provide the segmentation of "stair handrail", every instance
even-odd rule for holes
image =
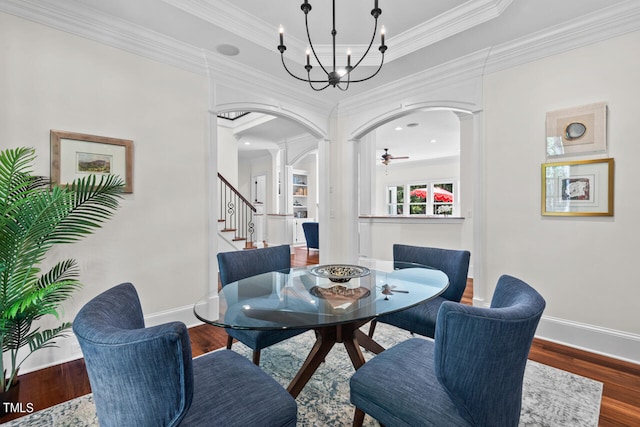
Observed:
[[[253,212],[257,212],[257,209],[253,206],[254,205],[250,202],[222,175],[218,172],[218,177],[222,182],[226,184],[226,186],[244,202]]]
[[[255,225],[253,222],[253,214],[257,213],[257,209],[222,175],[218,172],[218,177],[221,184],[220,201],[221,205],[219,221],[224,221],[224,231],[234,231],[234,241],[245,240],[245,248],[250,248],[255,247],[253,237],[255,230]]]

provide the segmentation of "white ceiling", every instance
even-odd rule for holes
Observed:
[[[543,31],[553,31],[581,17],[629,0],[378,0],[382,13],[380,21],[387,29],[386,64],[374,79],[351,87],[345,92],[330,88],[317,94],[320,99],[336,101],[465,55]],[[305,83],[292,80],[283,69],[277,47],[279,26],[284,25],[287,63],[302,74],[305,48],[308,44],[304,30],[304,15],[300,9],[301,0],[108,0],[40,0],[52,7],[71,6],[97,10],[111,17],[166,35],[186,44],[213,52],[221,45],[233,45],[239,49],[239,55],[231,57],[234,61],[303,88]],[[370,39],[374,22],[370,12],[375,0],[336,0],[338,59],[338,66],[344,65],[346,47],[355,48]],[[311,0],[312,10],[309,14],[312,41],[319,40],[313,44],[330,42],[331,18],[328,0]],[[378,64],[377,36],[370,60]],[[368,74],[375,67],[364,67],[362,72]]]
[[[389,148],[389,153],[395,156],[409,156],[409,161],[413,161],[458,156],[460,152],[460,124],[458,116],[454,112],[447,110],[431,110],[417,112],[392,121],[383,125],[376,129],[376,157],[380,160],[385,148]]]
[[[310,95],[325,103],[336,103],[341,100],[460,57],[522,39],[534,40],[546,33],[556,33],[579,22],[590,22],[618,5],[634,3],[640,0],[378,0],[383,13],[378,21],[386,27],[386,45],[385,64],[379,74],[367,82],[352,84],[346,93],[332,87],[317,93],[308,88]],[[51,15],[53,26],[60,15],[80,23],[90,22],[87,16],[99,17],[99,22],[110,22],[116,28],[155,34],[175,40],[177,45],[220,53],[227,44],[238,49],[239,54],[226,58],[244,67],[249,67],[302,90],[306,84],[289,77],[283,69],[277,48],[279,25],[285,27],[286,60],[291,69],[303,74],[304,51],[308,43],[304,29],[304,15],[300,9],[301,0],[13,0],[0,0],[0,9],[10,13],[22,7],[26,10],[40,9]],[[424,150],[426,146],[437,151],[432,155],[455,152],[455,148],[435,148],[445,143],[426,144],[426,140],[446,141],[455,117],[453,113],[433,112],[402,118],[379,129],[379,148],[391,148],[394,155],[418,156],[412,152],[414,144]],[[352,64],[356,62],[358,49],[367,44],[373,33],[373,19],[370,13],[374,0],[336,0],[337,66],[344,66],[346,47],[353,49]],[[308,15],[312,40],[323,58],[330,50],[331,11],[328,0],[309,0],[313,10]],[[240,135],[240,145],[247,139],[255,140],[253,148],[260,146],[259,139],[279,142],[299,135],[303,130],[296,125],[278,119],[263,122],[253,130],[245,129]],[[366,76],[373,71],[380,58],[377,48],[380,39],[376,34],[374,47],[366,60],[354,73],[354,78]],[[415,121],[419,126],[410,130],[394,131],[395,126]]]

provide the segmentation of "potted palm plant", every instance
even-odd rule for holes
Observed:
[[[31,168],[36,155],[32,148],[5,149],[0,154],[0,342],[3,357],[0,361],[0,376],[1,391],[8,392],[15,385],[20,367],[26,358],[38,350],[55,345],[54,339],[64,336],[72,324],[67,321],[52,329],[42,330],[33,323],[45,316],[51,315],[59,318],[59,308],[80,286],[78,265],[72,258],[55,263],[47,272],[41,271],[40,265],[54,245],[75,242],[90,234],[112,215],[119,205],[123,184],[119,177],[107,174],[99,179],[93,174],[63,186],[50,186],[47,179],[33,175]]]

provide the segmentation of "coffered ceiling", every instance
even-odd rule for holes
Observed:
[[[286,62],[303,75],[304,52],[308,44],[304,27],[304,15],[300,9],[301,0],[0,0],[0,9],[107,42],[115,42],[121,37],[120,45],[141,45],[131,48],[143,54],[171,53],[174,57],[200,55],[203,49],[226,58],[239,66],[251,69],[271,80],[279,80],[293,88],[305,90],[305,83],[293,80],[283,69],[277,48],[279,25],[285,28]],[[373,80],[351,86],[346,93],[333,88],[311,95],[325,102],[335,102],[458,58],[487,49],[497,49],[515,41],[545,40],[545,34],[558,34],[567,31],[598,29],[599,20],[608,20],[612,14],[629,14],[627,9],[639,6],[637,0],[378,0],[382,13],[379,20],[385,26],[387,50],[382,71]],[[367,44],[373,33],[373,19],[370,13],[375,0],[336,0],[337,67],[345,66],[347,48],[352,48],[354,61],[362,47]],[[331,10],[329,0],[311,0],[312,9],[308,17],[312,40],[317,46],[322,61],[330,51]],[[360,75],[368,75],[380,61],[377,35],[375,47],[358,70]]]
[[[326,105],[332,105],[355,95],[373,91],[398,80],[478,52],[487,52],[485,65],[494,69],[535,59],[639,28],[640,16],[640,0],[378,0],[382,13],[379,20],[385,27],[387,50],[381,72],[371,80],[352,85],[346,93],[332,87],[316,94],[305,84],[288,76],[283,68],[277,47],[279,25],[285,28],[286,60],[290,68],[303,76],[304,51],[308,44],[304,27],[304,15],[300,8],[301,0],[0,0],[0,10],[191,70],[200,69],[203,50],[237,68],[251,70],[257,75]],[[370,13],[375,0],[336,0],[337,67],[344,66],[347,47],[353,50],[353,63],[372,37],[374,20]],[[312,40],[323,62],[330,53],[331,8],[329,0],[309,0],[312,9],[308,17]],[[380,59],[377,34],[374,49],[354,73],[354,78],[370,74]],[[277,130],[277,122],[269,122],[264,125]],[[297,126],[289,126],[287,132],[298,132]]]

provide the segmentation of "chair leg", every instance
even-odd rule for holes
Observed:
[[[363,411],[356,407],[355,410],[353,422],[352,426],[355,427],[362,427],[365,415]]]
[[[377,319],[376,321],[375,319],[371,321],[368,334],[369,337],[372,338],[377,324]]]
[[[259,366],[260,358],[260,350],[256,350],[254,351],[253,352],[253,363],[257,366]]]
[[[227,340],[227,344],[226,348],[229,349],[233,348],[232,347],[233,342],[233,338],[230,336],[228,336]]]

